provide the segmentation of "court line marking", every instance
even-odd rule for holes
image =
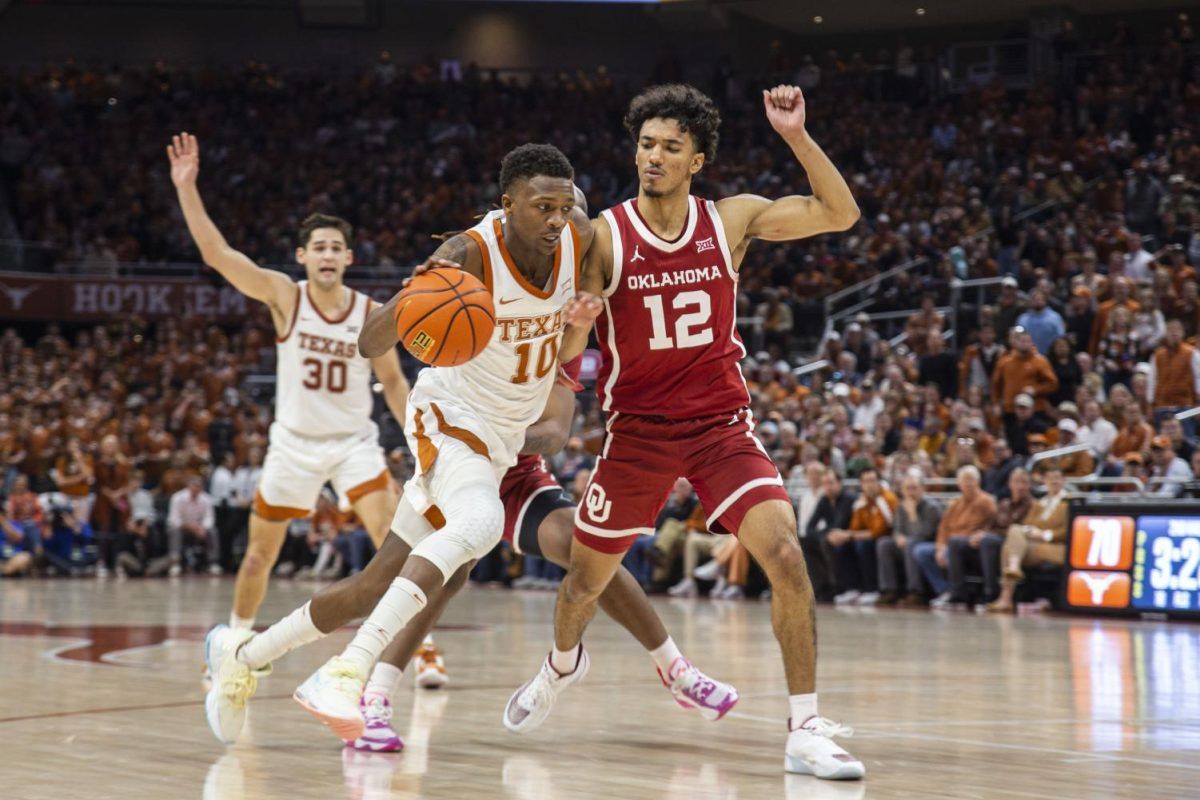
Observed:
[[[82,716],[148,710],[152,710],[187,707],[192,706],[203,706],[205,701],[199,700],[180,701],[168,703],[133,705],[93,709],[81,709],[68,711],[25,715],[9,717],[0,717],[0,724],[14,722],[64,717]],[[259,700],[268,700],[291,699],[292,693],[279,695],[263,695],[255,696]]]
[[[866,734],[866,738],[893,738],[918,740],[974,746],[984,748],[1055,754],[1075,759],[1083,759],[1091,761],[1122,762],[1150,766],[1168,767],[1200,772],[1200,764],[1183,763],[1107,753],[1090,753],[1085,751],[997,742],[992,741],[940,736],[918,733],[902,733],[883,730],[872,730],[856,725],[855,730]],[[778,726],[781,720],[732,711],[725,716]],[[1086,721],[1076,721],[1082,724],[1091,724]],[[988,724],[986,720],[975,724]],[[1033,721],[1027,721],[1023,724],[1033,724]],[[889,725],[894,723],[881,723]]]

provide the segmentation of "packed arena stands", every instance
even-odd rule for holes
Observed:
[[[863,217],[851,231],[785,246],[756,243],[740,270],[739,325],[749,353],[743,364],[760,436],[788,483],[818,596],[843,602],[961,603],[971,598],[1010,607],[1027,572],[1063,563],[1060,489],[1191,495],[1200,472],[1192,410],[1200,404],[1200,199],[1200,57],[1189,22],[1183,20],[1135,48],[1120,24],[1085,40],[1066,30],[1055,40],[1054,57],[1025,87],[988,79],[951,92],[940,79],[936,52],[924,59],[903,43],[870,59],[858,53],[778,54],[753,76],[720,67],[699,81],[724,110],[719,157],[701,172],[698,191],[713,198],[747,191],[772,196],[809,191],[801,169],[779,146],[757,106],[757,87],[780,77],[797,82],[808,93],[809,129],[849,180]],[[5,249],[6,265],[76,275],[128,275],[198,258],[178,212],[161,147],[183,128],[205,142],[205,193],[228,240],[263,265],[289,264],[298,220],[315,211],[340,213],[355,222],[355,263],[378,267],[374,276],[395,280],[434,248],[433,234],[462,229],[496,202],[495,169],[503,152],[525,140],[551,140],[571,157],[593,213],[631,195],[635,189],[621,114],[637,83],[601,69],[515,78],[470,67],[452,81],[431,65],[380,62],[342,75],[264,66],[223,67],[55,65],[0,74],[0,155],[5,225],[22,244]],[[0,445],[4,573],[165,574],[234,569],[272,415],[253,378],[270,372],[270,321],[253,314],[245,324],[123,318],[92,326],[7,328],[0,337]],[[626,563],[646,586],[736,599],[766,588],[737,540],[711,535],[685,481]],[[370,551],[364,534],[330,496],[312,519],[296,524],[279,571],[321,577],[360,567]],[[582,397],[573,441],[550,465],[564,485],[583,486],[602,424],[593,402]],[[510,581],[522,568],[502,552],[479,567],[480,578]],[[557,572],[530,561],[518,585],[552,586]],[[412,460],[395,438],[393,476],[401,482]]]

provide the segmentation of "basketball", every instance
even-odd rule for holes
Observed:
[[[463,270],[448,268],[435,268],[414,277],[401,294],[395,316],[396,329],[401,343],[417,359],[432,366],[449,367],[464,364],[482,351],[490,340],[495,323],[494,301],[482,282]]]

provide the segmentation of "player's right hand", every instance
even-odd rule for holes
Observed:
[[[443,268],[462,269],[462,265],[456,262],[441,257],[432,256],[413,269],[412,275],[402,280],[402,286],[407,287],[414,278],[432,269],[439,268]]]
[[[171,166],[171,178],[174,184],[178,187],[195,184],[198,176],[200,158],[198,140],[191,134],[184,132],[173,137],[172,143],[166,147]]]

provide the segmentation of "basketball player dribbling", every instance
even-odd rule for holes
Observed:
[[[311,514],[322,486],[330,480],[338,493],[347,498],[377,547],[383,543],[396,502],[376,425],[371,419],[373,404],[370,382],[372,370],[381,384],[387,405],[398,420],[403,420],[409,387],[394,351],[368,358],[358,351],[357,337],[374,303],[367,296],[344,285],[343,277],[352,260],[349,223],[337,217],[315,214],[301,222],[295,259],[305,268],[307,279],[297,283],[282,272],[264,269],[229,245],[207,213],[196,185],[201,157],[197,138],[182,132],[167,148],[172,178],[186,223],[205,261],[241,293],[268,306],[277,334],[277,364],[276,407],[260,484],[254,497],[247,550],[237,575],[230,627],[249,631],[265,595],[270,571],[278,556],[290,521]]]
[[[548,145],[524,145],[506,155],[501,166],[502,211],[489,213],[467,236],[449,240],[423,265],[460,267],[483,282],[494,297],[499,319],[483,352],[461,366],[423,369],[408,399],[405,434],[417,462],[415,476],[407,483],[384,544],[363,571],[321,590],[313,599],[259,635],[218,625],[206,639],[206,659],[215,681],[205,704],[209,726],[220,741],[233,742],[244,724],[245,704],[274,659],[369,613],[344,653],[331,659],[297,689],[294,698],[347,742],[362,737],[365,726],[360,704],[367,679],[386,648],[410,621],[428,630],[475,560],[489,551],[502,537],[505,511],[500,500],[500,480],[525,443],[526,429],[540,418],[559,374],[559,345],[564,325],[595,316],[590,304],[575,302],[581,258],[592,240],[592,225],[576,206],[573,169],[563,153]],[[397,339],[394,319],[401,294],[371,313],[357,342],[367,357],[391,351]]]
[[[816,714],[814,600],[798,540],[796,518],[776,467],[755,437],[749,395],[738,365],[746,353],[735,329],[738,268],[751,240],[786,241],[850,228],[860,214],[845,180],[805,130],[805,103],[799,87],[779,86],[763,93],[765,114],[806,172],[814,194],[772,200],[744,194],[713,202],[690,195],[692,178],[716,153],[720,117],[710,98],[689,85],[666,85],[649,88],[632,101],[624,122],[635,142],[639,196],[600,214],[580,289],[604,297],[596,328],[603,356],[597,391],[607,418],[607,438],[578,510],[569,570],[560,588],[555,617],[555,646],[536,676],[514,693],[502,717],[506,728],[517,733],[534,729],[548,716],[558,692],[582,678],[588,663],[581,639],[601,595],[636,536],[653,533],[652,524],[677,476],[688,477],[709,514],[708,529],[736,534],[772,582],[772,625],[782,650],[791,710],[784,769],[831,779],[861,779],[865,767],[831,739],[851,731]],[[574,327],[563,342],[564,359],[581,350],[587,337]]]
[[[531,554],[566,568],[573,540],[575,504],[547,469],[542,455],[557,453],[567,441],[574,415],[580,357],[562,366],[563,373],[553,389],[541,418],[527,430],[521,456],[505,475],[499,491],[505,514],[503,539],[511,544],[518,554]],[[626,628],[651,655],[660,679],[680,707],[697,710],[703,718],[713,721],[720,719],[738,702],[737,689],[707,676],[685,658],[662,624],[637,580],[622,566],[598,601],[609,616]],[[373,672],[361,703],[367,730],[355,743],[355,748],[379,751],[401,749],[401,740],[390,724],[391,695]],[[437,619],[423,614],[408,624],[384,654],[381,663],[407,664]]]

